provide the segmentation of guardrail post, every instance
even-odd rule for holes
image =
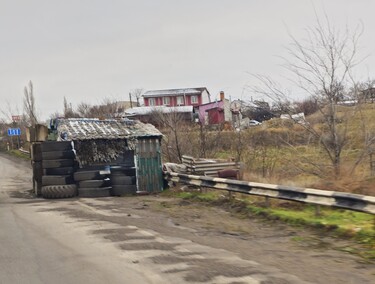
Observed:
[[[319,209],[321,209],[320,205],[315,205],[315,217],[320,217],[321,215],[321,210]]]
[[[232,195],[232,191],[228,191],[228,197],[230,200],[234,197]]]
[[[265,198],[265,207],[268,208],[270,207],[270,199],[267,195]]]

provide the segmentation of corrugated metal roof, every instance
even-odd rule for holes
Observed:
[[[197,88],[188,88],[176,89],[156,90],[152,90],[148,91],[143,94],[143,97],[147,98],[150,97],[158,97],[167,96],[186,95],[198,95],[202,93],[203,91],[207,91],[207,93],[209,93],[206,87],[199,87]]]
[[[162,136],[161,132],[152,125],[150,124],[145,124],[139,121],[135,121],[126,119],[122,120],[103,120],[88,118],[73,118],[69,119],[57,119],[57,131],[60,139],[65,140],[78,140],[111,139],[119,139],[124,138],[124,139],[141,137]]]
[[[128,116],[135,115],[146,115],[154,112],[169,113],[175,113],[173,112],[182,113],[192,113],[193,111],[193,106],[177,106],[173,107],[161,106],[145,106],[143,107],[136,107],[125,110],[125,115],[130,115]]]

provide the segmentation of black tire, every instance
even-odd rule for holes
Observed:
[[[45,141],[41,144],[41,148],[42,152],[59,151],[67,151],[72,149],[72,146],[71,141]]]
[[[58,168],[50,168],[44,169],[44,174],[47,175],[73,175],[74,171],[74,167],[62,167]]]
[[[110,192],[112,196],[117,196],[132,195],[136,194],[137,189],[136,185],[112,185]]]
[[[110,170],[112,175],[121,175],[134,176],[136,175],[136,171],[135,168],[131,167],[125,168],[127,167],[116,166],[118,167],[111,167],[111,169]]]
[[[74,182],[74,181],[71,175],[50,175],[46,176],[42,176],[42,184],[43,186],[52,185],[62,185],[73,184]]]
[[[112,185],[131,185],[135,184],[136,181],[135,176],[118,175],[118,174],[116,175],[111,175],[110,177]]]
[[[32,162],[33,176],[34,179],[40,182],[41,182],[43,174],[42,162]]]
[[[58,159],[54,160],[43,160],[42,163],[44,169],[53,168],[69,167],[73,166],[74,162],[74,160],[72,159]]]
[[[91,171],[79,171],[74,173],[74,180],[77,182],[87,180],[97,180],[105,178],[99,174],[101,173],[97,170],[93,170]]]
[[[34,192],[36,196],[41,196],[41,193],[42,185],[41,181],[36,181],[38,180],[33,179],[33,186]]]
[[[58,151],[42,152],[42,159],[45,160],[63,159],[74,159],[75,157],[75,153],[71,150],[67,150],[69,151]]]
[[[84,180],[79,182],[79,188],[98,188],[102,187],[109,184],[108,183],[106,180]]]
[[[39,143],[32,143],[30,148],[31,152],[30,155],[32,161],[34,161],[38,162],[42,160],[41,151],[41,144]]]
[[[80,197],[106,197],[110,196],[110,191],[111,187],[104,187],[102,188],[80,188],[78,191],[79,198]]]
[[[77,195],[77,186],[73,184],[69,184],[71,185],[57,185],[43,186],[41,190],[42,197],[45,198],[50,199],[65,198],[69,198],[73,197]]]
[[[82,168],[77,169],[77,172],[84,171],[91,171],[98,170],[96,171],[104,170],[104,166],[102,165],[93,165],[89,166],[86,166]]]

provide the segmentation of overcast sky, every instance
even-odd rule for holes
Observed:
[[[372,30],[375,26],[375,1],[369,0],[195,0],[133,0],[0,0],[0,109],[16,114],[22,112],[23,89],[31,79],[33,83],[38,113],[43,120],[57,111],[62,112],[64,95],[75,107],[80,101],[98,105],[104,98],[119,100],[128,100],[130,91],[138,87],[145,90],[195,87],[206,87],[215,98],[222,89],[228,98],[249,98],[253,95],[244,87],[254,83],[249,73],[258,73],[277,78],[284,70],[280,67],[281,61],[279,57],[285,55],[285,47],[290,41],[287,30],[297,37],[302,36],[304,27],[314,25],[314,7],[320,14],[324,9],[333,25],[343,28],[347,25],[354,28],[362,21],[365,30],[361,40],[361,54],[370,56],[360,67],[358,74],[366,79],[375,77],[375,37]],[[293,94],[297,97],[304,94]]]

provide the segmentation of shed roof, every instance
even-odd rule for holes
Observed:
[[[167,96],[186,95],[198,95],[205,91],[209,94],[209,93],[206,87],[199,87],[195,88],[186,88],[176,89],[156,90],[152,90],[148,91],[143,94],[143,97],[147,98],[150,97],[158,97]]]
[[[111,140],[116,139],[123,139],[145,137],[159,137],[163,134],[157,129],[153,125],[127,119],[119,120],[101,120],[93,118],[71,118],[69,119],[57,119],[57,131],[60,139],[67,140],[84,140],[107,139]]]

